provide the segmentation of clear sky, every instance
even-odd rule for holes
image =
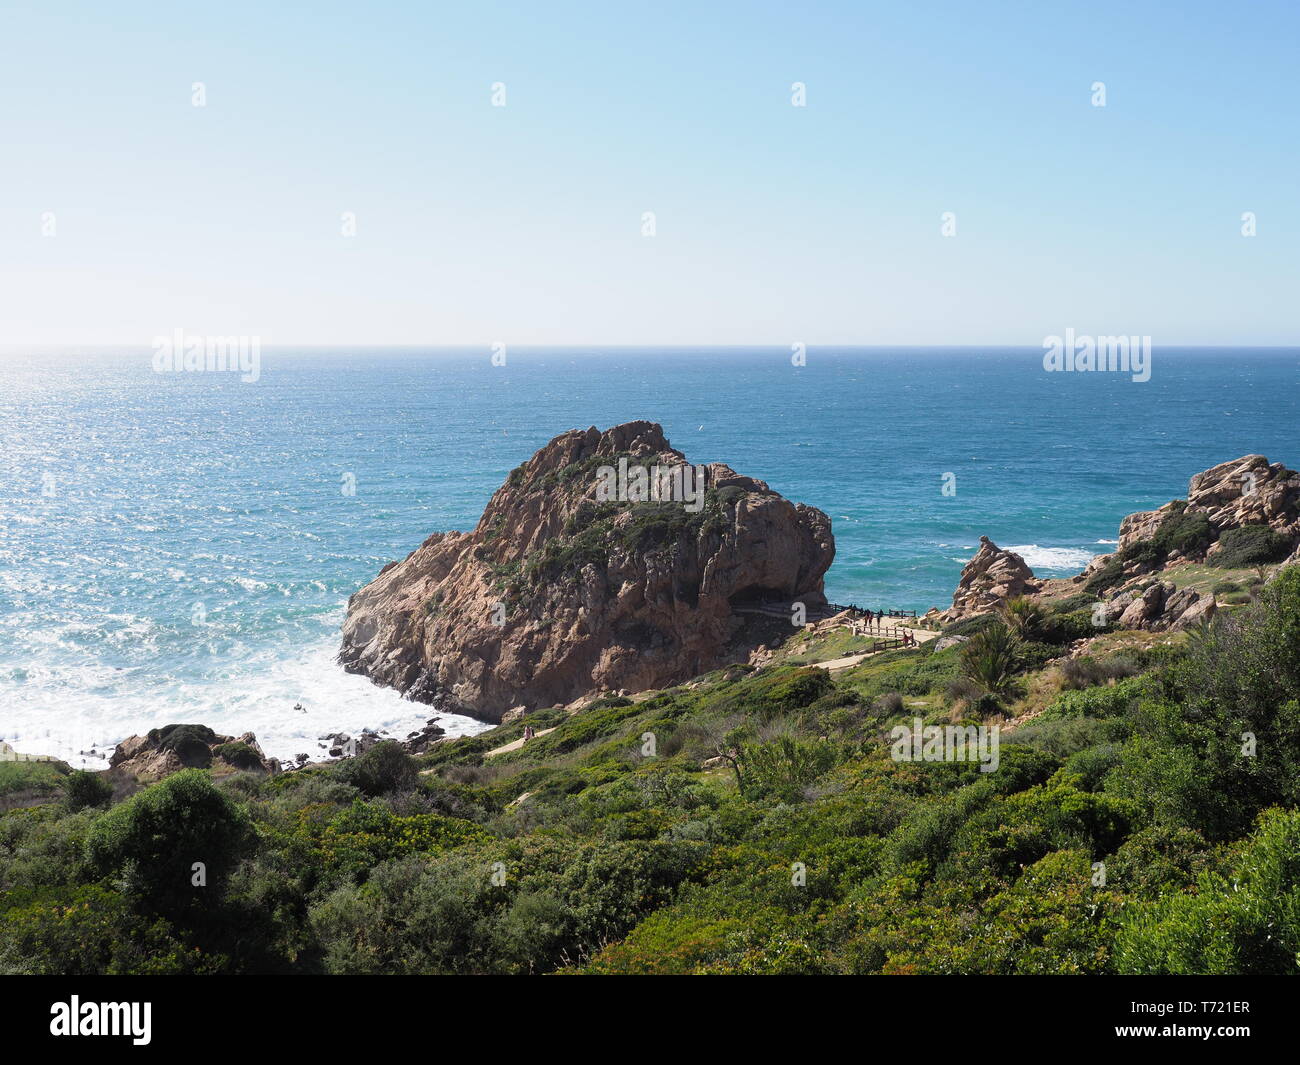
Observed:
[[[625,3],[18,3],[3,0],[0,24],[0,343],[142,344],[169,332],[260,335],[263,343],[580,344],[1038,344],[1050,333],[1151,334],[1156,344],[1300,343],[1300,3],[1139,2]],[[1241,215],[1255,212],[1258,236],[1242,237]],[[806,107],[791,106],[791,83],[806,84]],[[941,236],[943,212],[956,214],[956,236]],[[342,213],[355,213],[356,236],[341,235]],[[192,83],[204,83],[206,107],[192,106]],[[1106,107],[1091,105],[1096,81],[1105,82]],[[641,235],[645,211],[655,212],[655,237]],[[505,83],[506,107],[491,105],[495,82]]]

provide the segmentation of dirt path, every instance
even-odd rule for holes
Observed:
[[[867,658],[885,651],[877,651],[863,652],[834,659],[808,663],[830,671],[837,671],[850,668],[859,664]],[[938,637],[939,633],[923,629],[909,629],[905,630],[910,632],[918,646]],[[897,626],[881,635],[899,635],[906,626]]]
[[[521,737],[521,738],[486,752],[485,757],[492,757],[522,748],[526,741]],[[534,734],[534,738],[541,737],[555,731],[555,727],[539,730]]]

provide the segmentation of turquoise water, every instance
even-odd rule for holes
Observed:
[[[1039,349],[809,349],[807,366],[791,366],[788,348],[509,351],[506,367],[492,366],[487,351],[266,350],[258,382],[245,385],[236,374],[152,372],[150,350],[0,356],[0,735],[21,749],[69,755],[172,720],[202,721],[224,732],[253,730],[276,756],[315,751],[323,732],[371,726],[403,734],[429,714],[333,666],[345,599],[389,560],[403,557],[434,530],[471,527],[508,471],[561,430],[644,418],[661,422],[673,444],[695,462],[720,460],[832,515],[839,553],[826,583],[832,600],[917,610],[945,604],[981,533],[1022,552],[1039,575],[1071,574],[1114,541],[1122,516],[1182,496],[1191,473],[1246,453],[1300,466],[1300,350],[1157,349],[1150,382],[1114,373],[1045,373]],[[476,722],[443,716],[453,732],[476,730]],[[945,473],[955,474],[956,495],[941,494]]]

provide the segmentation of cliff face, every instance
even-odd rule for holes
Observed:
[[[653,422],[633,422],[602,432],[593,428],[562,433],[510,474],[471,533],[435,533],[402,562],[389,564],[349,601],[340,660],[346,668],[422,701],[494,721],[511,708],[557,705],[597,690],[638,690],[674,684],[745,655],[753,641],[734,607],[765,597],[824,604],[823,577],[835,555],[829,517],[815,508],[790,503],[763,484],[716,462],[705,467],[703,499],[654,502],[607,498],[608,471],[623,464],[633,485],[636,467],[680,468],[687,462]]]

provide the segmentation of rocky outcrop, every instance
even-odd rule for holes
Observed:
[[[1140,590],[1134,589],[1122,593],[1105,604],[1106,623],[1124,628],[1164,631],[1188,627],[1212,616],[1216,608],[1213,596],[1203,596],[1192,588],[1179,589],[1170,581],[1157,581]]]
[[[1186,500],[1174,500],[1156,510],[1131,514],[1122,520],[1117,551],[1121,554],[1141,543],[1155,541],[1166,521],[1175,516],[1204,515],[1209,527],[1209,534],[1203,541],[1180,547],[1169,553],[1172,560],[1202,561],[1212,556],[1224,531],[1249,526],[1267,526],[1293,542],[1300,541],[1300,474],[1279,463],[1270,463],[1263,455],[1248,455],[1213,467],[1191,477]]]
[[[118,744],[109,762],[110,768],[144,781],[157,780],[185,768],[222,768],[270,773],[279,772],[278,760],[266,758],[252,732],[236,737],[219,735],[205,725],[177,724],[153,730],[146,735],[131,736]]]
[[[951,608],[936,619],[944,625],[995,609],[1001,601],[1019,594],[1073,595],[1082,590],[1103,602],[1107,624],[1158,631],[1184,628],[1210,617],[1216,609],[1214,598],[1160,579],[1164,571],[1195,562],[1215,563],[1228,532],[1245,528],[1242,536],[1248,544],[1266,541],[1271,562],[1290,552],[1284,564],[1300,563],[1300,474],[1260,455],[1250,455],[1217,465],[1190,478],[1187,499],[1172,501],[1155,510],[1131,513],[1122,520],[1116,552],[1095,557],[1080,575],[1068,579],[1034,582],[1022,559],[982,538],[980,551],[964,569]],[[1240,539],[1232,554],[1241,554]]]
[[[791,503],[762,483],[715,462],[704,467],[703,498],[640,499],[635,489],[609,500],[602,475],[619,467],[681,471],[686,457],[670,447],[659,425],[645,421],[562,433],[509,475],[472,532],[435,533],[402,562],[389,564],[349,601],[340,659],[345,667],[419,700],[494,722],[513,709],[565,704],[594,690],[640,690],[674,684],[744,656],[754,645],[750,617],[736,608],[767,600],[801,600],[811,607],[824,604],[823,577],[835,554],[830,519],[818,509]]]
[[[940,624],[950,624],[971,617],[991,612],[1008,599],[1038,592],[1041,586],[1022,557],[1014,552],[1000,548],[986,536],[981,536],[979,549],[975,555],[964,567],[954,596],[952,607],[938,616]]]

